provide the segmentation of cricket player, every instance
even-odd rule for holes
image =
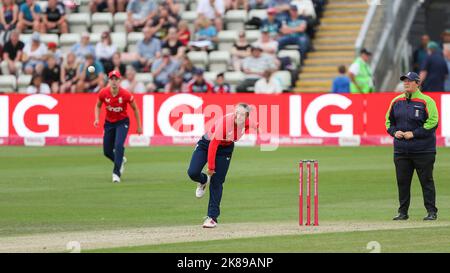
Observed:
[[[433,171],[436,155],[436,129],[438,126],[438,112],[435,101],[430,97],[422,93],[419,88],[420,78],[415,72],[410,72],[400,78],[404,84],[405,92],[397,97],[392,101],[386,116],[386,127],[389,134],[394,137],[394,158],[399,196],[399,204],[398,215],[392,220],[406,220],[409,218],[408,213],[410,202],[410,189],[414,171],[416,171],[422,188],[425,207],[428,213],[424,220],[437,220],[436,195],[435,186],[433,176]]]
[[[234,147],[234,142],[239,140],[244,134],[249,132],[250,128],[258,129],[257,123],[249,120],[250,108],[246,103],[241,103],[235,106],[234,112],[226,115],[218,119],[212,127],[198,142],[191,159],[188,171],[188,175],[193,181],[198,183],[196,190],[196,197],[200,198],[204,196],[208,184],[210,184],[210,195],[207,216],[204,221],[203,228],[215,228],[217,225],[217,219],[220,214],[220,203],[222,198],[223,186],[230,164]],[[208,165],[206,174],[201,171],[207,162]]]
[[[141,135],[142,131],[139,110],[135,102],[134,97],[130,92],[124,89],[119,86],[121,75],[119,71],[114,70],[109,73],[109,85],[99,91],[98,98],[95,109],[95,117],[94,126],[98,128],[99,124],[100,111],[102,104],[106,104],[106,119],[104,125],[104,130],[103,147],[104,155],[114,163],[112,178],[113,183],[120,183],[123,172],[127,161],[124,155],[124,145],[128,132],[130,123],[127,111],[127,106],[129,103],[133,110],[137,123],[137,133]]]

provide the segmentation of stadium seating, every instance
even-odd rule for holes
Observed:
[[[72,13],[68,15],[68,20],[70,32],[74,33],[78,33],[87,32],[89,29],[91,25],[91,18],[89,14],[90,13]]]
[[[26,93],[26,90],[27,88],[30,84],[32,76],[30,75],[22,74],[17,77],[17,88],[19,93]]]
[[[111,13],[102,13],[96,12],[98,13],[93,13],[91,17],[92,26],[91,27],[91,31],[94,33],[100,33],[106,31],[110,31],[112,27],[113,23],[113,17]]]
[[[16,77],[13,75],[0,75],[0,92],[9,93],[13,93],[16,89]]]

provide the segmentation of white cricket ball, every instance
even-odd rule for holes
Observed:
[[[88,69],[89,74],[90,73],[94,73],[95,71],[95,67],[93,66],[89,66]]]

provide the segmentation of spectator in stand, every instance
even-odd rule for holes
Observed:
[[[267,9],[268,7],[268,0],[250,0],[248,1],[249,9]]]
[[[364,48],[360,52],[360,56],[353,62],[349,69],[349,73],[348,74],[351,81],[350,88],[350,93],[361,93],[365,94],[369,93],[374,92],[373,76],[371,68],[369,64],[370,59],[373,54]]]
[[[144,27],[147,22],[151,22],[153,17],[157,14],[158,10],[157,6],[156,1],[152,0],[130,0],[127,6],[127,19],[125,25],[127,32],[137,31]]]
[[[186,56],[183,56],[179,72],[183,75],[183,81],[186,83],[190,82],[192,80],[194,73],[196,69],[193,64],[191,60]]]
[[[275,57],[277,53],[279,45],[277,41],[272,38],[271,38],[269,30],[267,28],[263,28],[261,31],[261,37],[251,45],[256,46],[263,50],[263,53],[271,55]]]
[[[60,93],[67,93],[65,92],[75,93],[76,89],[76,87],[79,77],[79,73],[77,73],[79,65],[76,58],[75,54],[73,52],[69,52],[67,55],[66,60],[62,66],[61,73],[61,82]]]
[[[305,33],[307,29],[307,22],[300,17],[298,13],[297,5],[290,5],[290,11],[289,16],[286,22],[282,24],[280,31],[282,35],[278,40],[279,44],[279,49],[283,49],[286,45],[298,45],[301,56],[302,62],[304,59],[309,49],[310,40],[307,34]]]
[[[230,10],[234,9],[234,10],[242,8],[242,9],[247,10],[249,9],[249,5],[248,0],[226,0],[226,10]]]
[[[185,47],[184,47],[182,42],[179,40],[177,30],[175,27],[173,27],[169,29],[169,31],[167,39],[163,44],[162,48],[167,48],[170,52],[171,56],[181,60],[185,53]]]
[[[90,3],[90,9],[91,13],[98,12],[109,12],[113,14],[117,11],[117,12],[121,12],[125,11],[125,7],[127,2],[127,0],[91,0]]]
[[[221,93],[219,94],[227,93],[231,93],[231,86],[227,83],[225,83],[224,74],[225,73],[219,73],[216,77],[216,79],[213,90],[214,93]]]
[[[187,21],[183,20],[181,20],[178,25],[178,35],[179,39],[183,45],[183,46],[187,46],[190,40],[191,33],[190,32]]]
[[[288,20],[289,16],[291,1],[289,0],[269,0],[268,3],[268,7],[270,8],[274,8],[276,11],[277,15],[277,19],[282,22]]]
[[[332,93],[350,93],[350,80],[346,74],[346,67],[343,65],[342,65],[338,67],[338,71],[340,75],[335,78],[333,82],[332,89]]]
[[[136,79],[136,72],[133,66],[127,66],[126,68],[125,79],[121,81],[120,86],[125,89],[128,90],[133,93],[137,94],[141,94],[146,92],[146,88],[144,84],[142,82],[138,82]]]
[[[224,0],[198,0],[197,12],[199,16],[204,16],[213,22],[217,31],[221,31],[223,28],[223,19],[225,12],[225,5]]]
[[[109,31],[104,31],[101,36],[101,40],[96,44],[95,51],[95,55],[97,60],[101,62],[105,70],[106,74],[107,74],[114,69],[112,69],[113,64],[112,63],[112,59],[113,55],[117,52],[117,47],[112,42],[112,40]]]
[[[48,84],[44,83],[41,75],[39,74],[34,74],[32,77],[30,84],[30,86],[26,89],[26,93],[29,94],[49,94],[51,93],[50,86],[49,88]]]
[[[430,41],[430,39],[429,35],[423,35],[421,38],[421,43],[420,47],[415,50],[413,54],[413,66],[414,72],[419,73],[421,68],[422,67],[424,62],[428,55],[427,46]]]
[[[68,33],[68,25],[66,20],[65,11],[65,7],[62,3],[57,0],[48,0],[48,4],[45,15],[43,15],[42,32],[48,32],[48,30],[58,29],[58,34],[64,33]]]
[[[183,82],[183,75],[180,73],[175,73],[170,76],[170,80],[169,83],[166,84],[165,88],[165,92],[168,93],[186,93],[187,91],[187,84]]]
[[[87,55],[91,55],[95,56],[95,47],[91,44],[90,43],[90,38],[89,33],[83,32],[85,33],[82,33],[80,42],[77,43],[72,46],[71,51],[75,54],[77,58],[80,63],[84,62],[85,58]]]
[[[216,28],[212,25],[210,20],[203,16],[201,16],[197,21],[197,31],[195,34],[195,41],[191,41],[189,44],[191,50],[203,50],[207,51],[212,50],[216,47],[216,43],[218,42],[217,32]]]
[[[278,39],[280,34],[280,32],[282,25],[281,21],[280,21],[276,18],[276,14],[277,12],[275,8],[268,8],[267,13],[268,17],[262,21],[262,24],[261,29],[267,29],[269,32],[270,36],[274,39]]]
[[[261,37],[251,45],[262,49],[263,50],[263,54],[267,54],[273,57],[275,62],[276,66],[282,68],[282,70],[288,70],[289,65],[291,65],[291,61],[289,57],[285,57],[279,58],[277,56],[278,46],[278,42],[272,38],[271,37],[269,32],[268,29],[264,28],[261,31]]]
[[[263,77],[256,81],[254,88],[255,95],[256,94],[277,94],[282,93],[283,89],[281,82],[275,77],[273,77],[273,74],[271,70],[267,70],[263,73]]]
[[[143,40],[138,42],[137,46],[138,56],[138,60],[132,64],[137,71],[141,71],[148,72],[150,69],[157,55],[161,50],[161,41],[153,36],[154,34],[153,30],[149,27],[145,27],[143,30],[144,38]]]
[[[42,32],[41,17],[42,15],[40,6],[36,2],[35,0],[26,0],[20,7],[19,17],[17,26],[17,30],[21,33],[26,29],[31,29],[36,32]]]
[[[210,93],[213,91],[214,85],[206,80],[204,77],[204,73],[203,69],[196,69],[194,75],[193,79],[188,83],[187,88],[187,89],[189,93]]]
[[[3,6],[0,10],[0,32],[5,32],[4,35],[3,40],[2,42],[7,40],[6,33],[13,30],[16,26],[18,19],[19,10],[17,6],[16,4],[15,6],[14,0],[2,0]]]
[[[175,29],[177,25],[179,20],[179,16],[175,14],[171,14],[169,7],[165,4],[161,4],[163,5],[159,5],[159,10],[158,14],[154,17],[151,23],[149,24],[153,29],[155,37],[163,41],[165,41],[167,38],[168,33],[170,28],[175,27]]]
[[[7,75],[11,74],[16,75],[22,70],[22,62],[21,62],[23,50],[25,46],[23,42],[19,40],[19,33],[15,30],[13,30],[10,36],[10,40],[4,45],[3,52],[4,50],[3,56],[3,60],[1,63],[1,71],[3,75]]]
[[[450,43],[446,43],[448,44],[444,44],[444,55],[446,62],[448,71],[450,71]],[[447,77],[445,84],[445,91],[450,92],[450,77]]]
[[[34,32],[31,37],[31,40],[25,46],[23,50],[22,59],[23,64],[24,62],[24,72],[27,74],[35,74],[33,73],[41,74],[44,68],[45,64],[46,56],[48,51],[46,46],[40,41],[40,35],[38,32]]]
[[[46,84],[48,84],[51,89],[52,94],[53,93],[58,93],[60,88],[61,71],[59,66],[57,64],[56,59],[53,55],[49,55],[47,58],[47,65],[44,69],[42,74],[43,80]]]
[[[59,67],[62,63],[63,59],[63,54],[55,42],[49,42],[48,44],[47,42],[48,53],[53,55],[55,58],[58,66],[59,64]]]
[[[161,57],[155,60],[152,66],[151,73],[152,71],[155,86],[157,90],[164,89],[165,85],[169,82],[170,76],[178,71],[179,67],[179,62],[175,59],[170,56],[170,51],[166,48],[162,50]]]
[[[94,56],[90,54],[86,55],[84,63],[81,64],[78,71],[78,79],[76,91],[79,92],[87,92],[92,93],[97,91],[104,87],[105,82],[105,78],[104,69],[101,63],[95,60]],[[88,68],[91,66],[95,67],[94,68],[94,72],[89,72]]]
[[[238,37],[237,41],[233,44],[233,46],[231,50],[231,56],[232,56],[231,60],[235,71],[241,71],[242,60],[250,56],[251,52],[250,54],[251,45],[247,42],[246,38],[245,31],[241,30]]]
[[[274,59],[271,55],[262,54],[262,49],[258,47],[253,46],[251,50],[251,56],[244,59],[242,67],[243,71],[246,75],[246,79],[236,88],[237,92],[250,92],[249,88],[254,86],[257,80],[264,76],[264,72],[268,70],[274,71],[278,68]]]
[[[126,73],[126,65],[122,63],[121,54],[120,52],[116,52],[112,57],[112,67],[110,71],[106,71],[108,72],[104,74],[106,74],[114,70],[118,71],[122,74],[120,75],[125,75]]]
[[[422,85],[422,90],[425,92],[441,92],[445,90],[444,84],[446,80],[449,75],[449,71],[446,62],[439,46],[436,42],[430,41],[427,47],[428,51],[428,56],[425,60],[421,68],[420,77]]]
[[[180,6],[177,0],[165,0],[164,4],[167,5],[171,14],[176,14],[176,15],[180,14]]]

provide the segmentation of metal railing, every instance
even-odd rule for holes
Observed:
[[[355,44],[355,50],[357,55],[362,48],[366,48],[373,52],[371,66],[373,73],[375,87],[377,91],[393,91],[398,82],[399,75],[404,72],[402,67],[401,62],[407,55],[401,52],[408,49],[407,37],[417,11],[421,3],[421,0],[380,0],[378,1],[368,1],[371,3],[357,40]]]

